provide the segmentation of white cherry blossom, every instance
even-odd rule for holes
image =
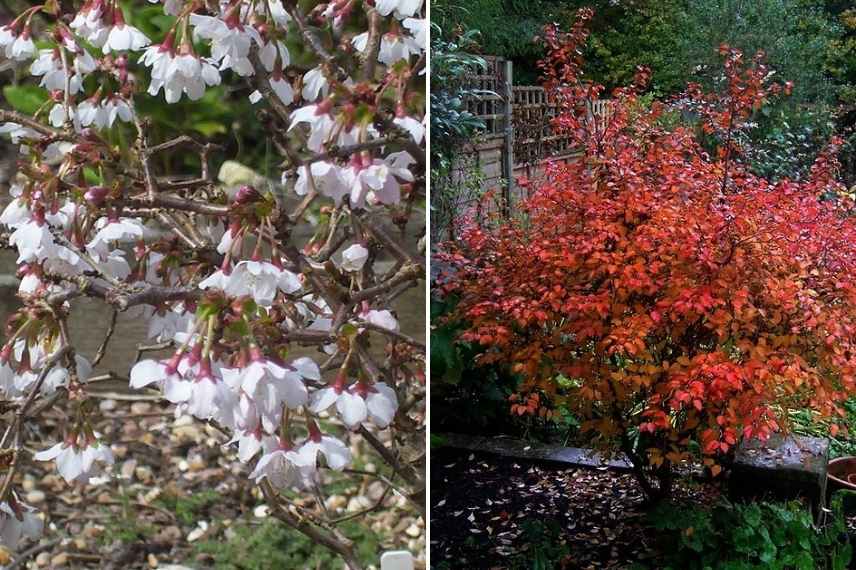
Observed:
[[[422,8],[423,0],[378,0],[375,5],[379,13],[383,16],[388,16],[394,12],[396,18],[402,19],[414,16]]]
[[[293,487],[302,488],[308,486],[315,471],[315,465],[308,464],[305,457],[287,447],[280,447],[262,455],[258,461],[255,468],[249,477],[258,483],[265,478],[276,488],[284,488]]]
[[[302,97],[308,101],[316,101],[321,96],[326,97],[329,91],[329,83],[321,66],[316,66],[304,74],[303,79],[303,87],[301,93]]]
[[[399,331],[399,323],[390,310],[377,310],[371,309],[361,316],[368,322],[374,325],[388,330],[395,331]]]
[[[313,188],[321,194],[330,198],[338,205],[350,191],[350,187],[341,167],[331,162],[325,161],[317,161],[308,166],[298,169],[298,179],[295,185],[295,192],[301,196],[308,194]]]
[[[304,460],[308,464],[315,465],[319,454],[324,456],[329,467],[340,471],[352,462],[352,454],[346,445],[341,441],[331,436],[323,435],[316,430],[301,446],[297,452]]]
[[[360,244],[353,244],[342,252],[342,261],[340,266],[342,270],[350,272],[359,272],[363,267],[368,257],[369,250]]]
[[[13,493],[11,502],[7,501],[0,502],[0,545],[4,545],[13,550],[17,549],[18,545],[22,538],[36,540],[42,535],[44,523],[36,513],[34,508],[19,501]]]
[[[97,441],[87,442],[79,446],[66,442],[58,443],[50,448],[34,454],[34,459],[38,461],[46,461],[55,460],[57,468],[60,474],[68,483],[77,482],[86,484],[96,471],[95,461],[109,465],[113,464],[113,456],[110,448]]]

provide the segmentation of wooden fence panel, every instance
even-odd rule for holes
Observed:
[[[471,88],[481,90],[483,95],[467,99],[467,109],[483,121],[486,128],[479,138],[481,141],[464,150],[475,155],[475,164],[482,170],[485,188],[498,188],[503,181],[503,194],[507,203],[514,194],[514,179],[516,175],[532,176],[542,171],[546,160],[571,160],[577,153],[569,136],[552,128],[552,120],[561,112],[557,104],[551,101],[542,86],[513,85],[513,74],[510,63],[502,57],[484,56],[486,68],[475,71],[469,79]],[[606,128],[613,113],[613,102],[609,100],[595,100],[587,104],[589,118],[600,133]]]

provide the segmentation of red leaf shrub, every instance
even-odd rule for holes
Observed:
[[[636,85],[614,92],[615,111],[605,128],[588,118],[585,101],[600,90],[580,80],[579,43],[586,38],[581,23],[568,35],[547,29],[546,86],[565,110],[554,124],[575,136],[584,156],[577,162],[552,167],[547,180],[522,205],[521,218],[492,229],[471,227],[454,248],[458,276],[443,287],[459,296],[458,314],[471,324],[461,339],[485,346],[481,361],[505,363],[524,378],[513,413],[535,413],[559,392],[600,441],[619,443],[634,461],[643,480],[653,474],[662,476],[660,492],[668,492],[670,466],[696,450],[717,474],[716,460],[746,437],[764,438],[787,427],[786,409],[806,406],[828,416],[843,413],[838,405],[853,388],[856,369],[856,292],[850,276],[856,275],[856,217],[835,180],[835,140],[818,159],[809,181],[772,183],[749,173],[737,162],[728,135],[782,88],[772,84],[760,57],[746,63],[738,51],[722,47],[729,89],[716,97],[691,86],[686,98],[694,103],[704,132],[718,132],[724,144],[711,156],[698,141],[700,133],[688,126],[662,127],[664,104],[640,105],[637,95],[647,76],[641,69]],[[538,401],[524,396],[532,392],[549,396]],[[559,388],[560,375],[572,381]],[[649,480],[646,491],[658,493]]]

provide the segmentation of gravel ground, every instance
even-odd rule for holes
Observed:
[[[22,546],[20,552],[31,549],[23,568],[123,569],[168,568],[171,563],[194,569],[214,568],[215,558],[200,551],[201,543],[224,543],[235,536],[235,528],[260,526],[271,516],[253,483],[247,479],[248,467],[237,461],[235,450],[223,446],[227,438],[215,428],[184,416],[174,421],[173,407],[149,402],[133,402],[108,399],[101,402],[104,419],[95,427],[111,442],[116,461],[109,481],[84,487],[67,485],[50,463],[28,462],[16,481],[25,501],[45,513],[46,529],[41,543]],[[424,523],[406,499],[395,492],[385,492],[385,484],[370,475],[343,475],[327,471],[324,502],[333,518],[345,517],[373,505],[385,495],[384,508],[359,518],[381,551],[392,549],[411,550],[424,568]],[[66,418],[54,414],[43,425],[44,433],[29,433],[27,448],[31,451],[42,449],[56,441]],[[356,467],[371,473],[379,469],[354,437],[352,444]],[[312,495],[293,496],[293,503],[313,512],[319,505]]]

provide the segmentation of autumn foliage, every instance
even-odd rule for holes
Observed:
[[[459,296],[458,314],[470,324],[461,339],[483,345],[482,363],[503,363],[524,379],[512,405],[515,413],[538,413],[559,400],[581,416],[597,441],[620,446],[635,462],[649,493],[668,492],[670,467],[695,455],[718,474],[722,458],[743,438],[763,438],[788,427],[786,409],[808,407],[830,418],[842,413],[839,403],[853,390],[856,371],[856,216],[835,180],[835,140],[818,159],[808,180],[772,183],[749,173],[729,135],[748,121],[771,97],[784,96],[789,86],[773,84],[761,56],[748,60],[737,51],[723,46],[725,89],[713,95],[691,85],[683,99],[697,117],[697,126],[664,127],[663,116],[674,108],[657,102],[645,108],[638,100],[647,76],[641,69],[635,85],[614,92],[615,111],[606,126],[590,119],[585,103],[601,90],[581,79],[580,45],[585,39],[586,10],[570,33],[546,29],[547,56],[542,63],[546,87],[564,109],[554,125],[574,136],[583,155],[571,164],[552,166],[545,181],[533,188],[518,219],[493,228],[469,227],[448,257],[457,261],[457,274],[444,289]],[[716,139],[716,151],[699,139]]]

